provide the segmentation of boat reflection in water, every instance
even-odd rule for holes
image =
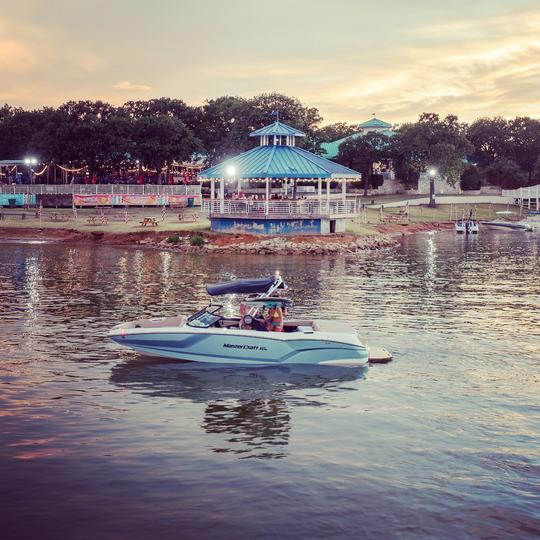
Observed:
[[[276,459],[286,456],[285,448],[290,438],[292,410],[295,406],[323,406],[327,404],[323,393],[345,389],[343,384],[365,378],[366,367],[351,368],[309,365],[299,365],[256,367],[220,366],[198,363],[184,363],[142,356],[118,365],[112,369],[111,382],[120,387],[151,397],[181,398],[196,403],[206,403],[201,427],[209,434],[222,434],[228,437],[219,446],[212,449],[216,452],[230,452],[244,458]],[[307,389],[319,389],[322,394],[307,397],[301,393]]]

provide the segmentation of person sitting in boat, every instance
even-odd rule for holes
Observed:
[[[283,331],[283,310],[279,304],[270,304],[266,321],[267,325],[267,330],[270,331],[279,332]]]

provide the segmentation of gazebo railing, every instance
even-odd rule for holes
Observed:
[[[0,186],[0,194],[39,194],[60,195],[64,194],[99,195],[109,194],[118,195],[188,195],[199,196],[201,192],[201,185],[178,185],[128,184],[21,184],[17,185],[8,185]]]
[[[356,214],[358,210],[358,206],[356,200],[328,200],[269,201],[259,200],[255,201],[243,200],[221,200],[217,199],[209,200],[203,200],[202,211],[212,215],[220,214],[229,215],[233,214],[238,215],[251,215],[255,216],[266,215],[347,215]]]

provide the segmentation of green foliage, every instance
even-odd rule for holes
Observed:
[[[376,132],[369,132],[365,135],[361,136],[351,137],[340,145],[338,154],[336,161],[361,173],[364,180],[364,189],[366,195],[369,182],[373,172],[373,164],[390,157],[390,139],[386,135]]]
[[[540,153],[540,120],[533,119],[526,117],[517,117],[509,123],[510,139],[512,143],[514,160],[527,175],[529,181],[532,179],[535,163]]]
[[[203,237],[199,234],[192,234],[189,238],[189,242],[191,246],[195,246],[199,247],[204,245],[205,241]]]
[[[356,126],[352,125],[342,122],[336,123],[325,126],[316,130],[315,135],[319,143],[328,142],[332,142],[343,138],[353,134],[358,131]]]
[[[540,180],[540,156],[539,154],[535,163],[534,172],[534,177],[538,180]]]
[[[391,153],[394,160],[398,162],[400,171],[415,171],[419,173],[424,171],[429,167],[435,167],[440,175],[445,178],[449,184],[455,185],[459,179],[464,168],[464,162],[466,155],[474,149],[466,137],[466,126],[458,122],[457,116],[451,115],[441,119],[438,114],[430,113],[423,113],[419,118],[418,122],[403,124],[397,131],[392,141]]]
[[[486,171],[486,176],[489,183],[495,185],[502,187],[504,189],[514,189],[526,185],[527,181],[525,174],[515,162],[502,157],[489,166]]]
[[[460,186],[462,190],[479,190],[481,187],[481,176],[477,167],[475,166],[468,166],[463,172],[461,176],[460,182]]]
[[[482,167],[487,167],[497,159],[503,157],[510,157],[512,152],[510,138],[509,122],[501,117],[495,117],[493,118],[481,118],[472,123],[469,127],[467,133],[468,138],[473,146],[473,151],[471,156],[473,161]]]
[[[172,235],[167,238],[167,242],[170,243],[175,244],[175,245],[179,242],[180,238],[178,234],[174,234],[176,235]]]

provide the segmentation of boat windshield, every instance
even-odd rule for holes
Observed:
[[[222,318],[221,316],[216,314],[222,307],[221,305],[211,305],[202,309],[193,315],[188,319],[187,324],[192,327],[201,328],[209,328]]]

